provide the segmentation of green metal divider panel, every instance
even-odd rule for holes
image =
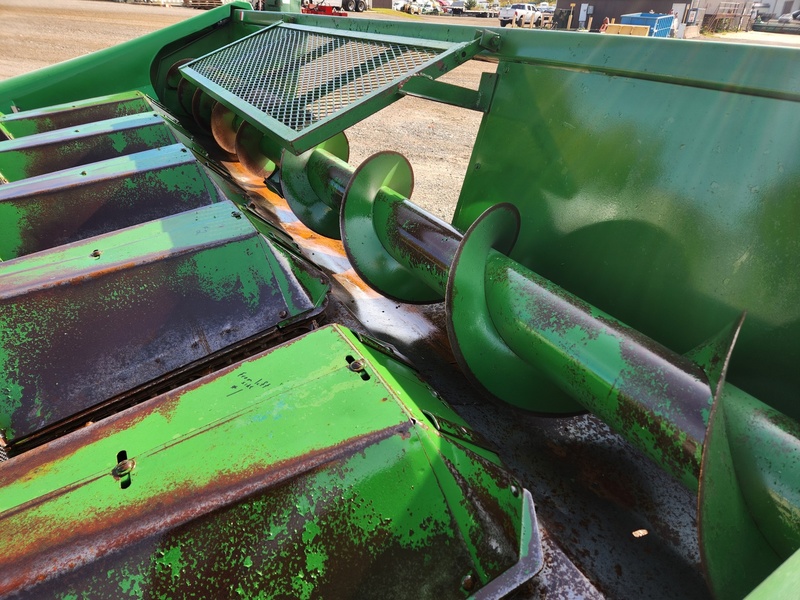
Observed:
[[[175,144],[13,182],[0,186],[0,258],[8,260],[29,254],[210,204],[219,200],[220,195],[192,153],[183,144]]]
[[[244,347],[278,337],[277,329],[313,319],[319,312],[293,273],[287,268],[272,246],[228,200],[2,263],[0,267],[0,397],[0,426],[12,448],[33,446],[63,430],[69,430],[154,394],[150,390],[176,378],[184,382],[193,372]]]
[[[477,42],[451,43],[431,40],[337,32],[310,27],[295,26],[281,23],[267,28],[181,67],[182,75],[264,132],[270,134],[283,146],[299,154],[402,97],[394,92],[411,76],[419,74],[435,77],[444,73],[452,66],[472,56],[478,48]]]
[[[0,141],[0,176],[7,181],[15,181],[116,157],[174,144],[180,141],[174,131],[159,114],[149,112],[89,123],[75,127],[48,131],[15,139]]]
[[[152,111],[153,107],[145,95],[137,91],[136,91],[73,102],[0,116],[0,139],[12,139],[99,121]]]
[[[458,418],[418,381],[406,380],[404,367],[376,355],[339,326],[325,328],[76,432],[0,465],[0,530],[18,543],[0,545],[0,596],[14,591],[21,597],[114,598],[131,589],[140,597],[184,597],[199,589],[206,597],[465,598],[467,589],[496,595],[520,577],[528,578],[542,567],[535,518],[530,498],[488,452],[453,443],[428,424],[415,401],[437,406],[445,418]]]

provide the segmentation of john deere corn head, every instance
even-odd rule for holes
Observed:
[[[0,548],[0,595],[17,598],[688,598],[797,598],[800,575],[800,56],[794,50],[526,30],[504,30],[256,12],[234,3],[117,47],[0,83]],[[346,128],[409,95],[481,112],[482,119],[452,224],[441,221],[413,204],[413,169],[403,155],[386,151],[351,166]],[[438,77],[476,57],[496,63],[475,90],[442,83]]]

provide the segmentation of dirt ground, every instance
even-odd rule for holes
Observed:
[[[8,78],[107,47],[198,15],[196,10],[175,6],[131,4],[98,0],[0,0],[0,79]],[[414,201],[446,221],[452,216],[480,122],[480,113],[413,98],[405,98],[348,130],[351,147],[350,163],[355,166],[377,151],[393,150],[404,154],[412,164],[415,174]],[[482,72],[496,69],[492,63],[470,61],[447,75],[444,80],[476,90]],[[800,45],[800,37],[750,32],[745,34],[728,34],[718,40],[781,45]],[[422,17],[426,20],[485,27],[496,25],[494,19],[439,17]],[[387,15],[372,12],[354,16],[358,18],[392,18]],[[399,14],[395,18],[409,18]]]
[[[110,46],[197,15],[199,11],[176,6],[142,5],[94,0],[61,0],[35,3],[30,0],[0,0],[0,79],[11,77]],[[406,156],[414,169],[415,189],[411,199],[437,216],[449,221],[452,216],[480,122],[480,113],[413,98],[405,98],[347,131],[351,149],[350,163],[355,166],[376,152],[394,150]],[[492,63],[471,61],[446,76],[448,81],[476,89],[482,72],[496,69]],[[463,24],[476,20],[486,27],[487,19],[463,19]]]

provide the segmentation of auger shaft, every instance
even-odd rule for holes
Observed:
[[[743,319],[687,356],[677,354],[509,258],[519,231],[519,214],[513,204],[492,204],[464,234],[409,202],[414,176],[406,159],[397,153],[377,153],[355,169],[348,164],[349,146],[343,133],[298,156],[279,151],[244,124],[237,135],[237,152],[250,171],[267,177],[279,166],[284,197],[300,220],[317,233],[342,240],[352,266],[367,284],[385,296],[409,303],[446,302],[449,340],[462,370],[494,396],[523,409],[555,415],[590,410],[699,495],[700,544],[709,581],[717,596],[740,596],[753,588],[800,547],[800,498],[794,491],[800,487],[800,430],[797,423],[724,381],[727,365]],[[764,445],[777,447],[780,457],[765,461]]]
[[[701,451],[713,398],[705,373],[691,361],[670,351],[498,252],[491,252],[487,260],[485,273],[488,313],[501,338],[515,354],[547,376],[563,391],[638,446],[689,487],[696,489],[700,470]]]
[[[444,296],[449,270],[460,242],[463,236],[450,225],[427,213],[401,196],[386,188],[382,188],[377,195],[374,207],[374,224],[377,235],[388,254],[409,271],[413,271],[416,277],[432,290]]]
[[[699,495],[700,541],[707,573],[714,592],[722,596],[745,594],[800,547],[800,499],[795,492],[800,476],[800,431],[796,423],[725,381],[728,360],[743,320],[686,356],[680,356],[508,257],[519,231],[519,213],[511,204],[494,204],[463,234],[409,202],[413,179],[407,160],[394,153],[379,153],[358,167],[344,187],[339,220],[342,242],[354,268],[371,287],[390,298],[419,303],[441,301],[444,292],[451,345],[461,368],[496,397],[528,410],[559,415],[589,409]],[[327,187],[322,176],[315,188],[340,189],[350,169],[319,153],[314,172],[329,175]],[[762,445],[779,439],[781,468],[776,470],[774,460],[763,460]],[[314,203],[334,207],[311,194],[300,201],[307,214],[312,214]],[[305,224],[320,231],[314,218]]]
[[[312,188],[322,202],[338,211],[341,204],[347,183],[353,175],[354,169],[347,163],[325,149],[317,149],[309,155],[307,171],[309,182]]]

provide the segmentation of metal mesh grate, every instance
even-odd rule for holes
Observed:
[[[442,50],[391,42],[362,40],[343,36],[276,27],[258,33],[193,62],[191,69],[234,96],[295,131],[301,131],[328,117],[342,108],[409,74],[437,56]]]

